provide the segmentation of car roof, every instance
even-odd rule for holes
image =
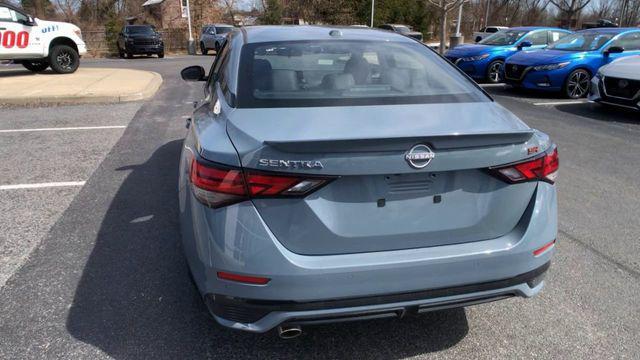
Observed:
[[[612,34],[619,34],[627,32],[640,31],[640,28],[594,28],[590,29],[587,29],[579,31],[579,33],[587,33],[592,32],[590,33]]]
[[[393,32],[368,28],[353,27],[319,26],[280,25],[276,26],[257,26],[241,27],[243,34],[245,43],[256,43],[278,41],[301,41],[324,40],[336,39],[351,40],[373,40],[384,41],[407,42],[416,42],[414,40],[402,35]],[[329,35],[332,30],[339,30],[341,34],[339,37]]]
[[[16,11],[23,12],[25,12],[25,10],[21,9],[18,7],[12,4],[6,2],[0,1],[0,6],[6,7]]]
[[[570,30],[563,29],[555,27],[551,27],[533,26],[523,26],[519,27],[513,27],[508,29],[511,30],[525,30],[529,31],[538,30],[560,30],[570,32]]]

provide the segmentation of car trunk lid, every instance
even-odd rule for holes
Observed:
[[[535,183],[509,185],[485,173],[486,168],[519,160],[527,156],[528,149],[538,146],[539,142],[533,131],[500,106],[491,102],[479,103],[307,108],[237,109],[231,113],[227,129],[244,168],[289,173],[335,176],[335,180],[319,190],[303,198],[271,198],[253,199],[253,203],[266,223],[281,243],[290,250],[299,254],[318,255],[381,251],[452,244],[489,239],[504,235],[514,228],[525,211],[535,190]],[[417,144],[424,144],[431,148],[435,156],[426,167],[419,169],[411,166],[405,157],[410,149]],[[202,156],[207,157],[206,146],[202,146]]]

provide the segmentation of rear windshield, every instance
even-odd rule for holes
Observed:
[[[550,45],[547,49],[570,51],[591,51],[599,49],[615,36],[615,34],[603,34],[592,32],[587,32],[583,33],[577,33],[569,35]]]
[[[517,41],[528,33],[528,31],[518,30],[508,30],[504,31],[500,31],[486,38],[479,43],[485,45],[503,46],[512,45],[516,43]]]
[[[335,40],[331,41],[256,43],[245,45],[242,50],[238,99],[238,107],[280,107],[365,105],[467,102],[490,101],[472,83],[448,63],[420,43],[396,42]]]

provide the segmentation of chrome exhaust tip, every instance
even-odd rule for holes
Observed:
[[[297,337],[301,335],[302,333],[300,326],[294,325],[285,325],[287,326],[282,326],[278,327],[278,334],[281,339],[292,339]]]

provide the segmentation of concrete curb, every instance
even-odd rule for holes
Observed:
[[[139,101],[148,99],[154,96],[161,86],[163,82],[162,76],[158,72],[146,71],[153,76],[144,87],[142,91],[133,93],[118,95],[75,95],[73,94],[61,96],[19,97],[0,97],[0,106],[40,106],[63,105],[95,104],[106,103],[117,103]]]

